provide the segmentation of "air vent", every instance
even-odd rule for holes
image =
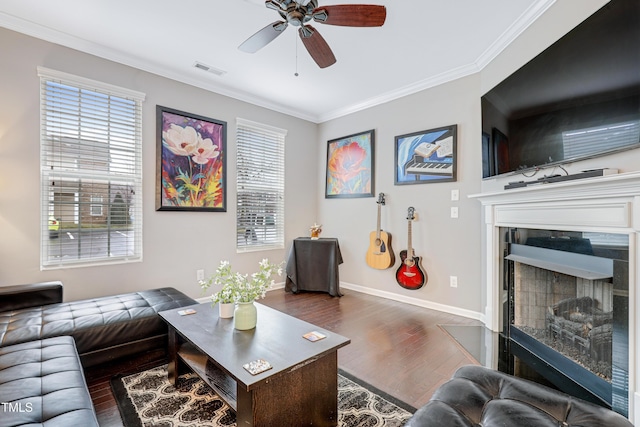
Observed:
[[[226,71],[207,65],[203,63],[195,61],[197,62],[194,63],[194,67],[201,70],[211,73],[218,76],[222,76],[222,75],[226,74]]]

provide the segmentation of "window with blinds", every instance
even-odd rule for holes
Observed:
[[[237,252],[284,248],[284,147],[287,131],[242,119],[237,119],[237,161]]]
[[[39,67],[38,72],[41,84],[41,225],[42,229],[41,252],[41,268],[51,268],[137,261],[142,258],[142,188],[141,110],[144,94]]]

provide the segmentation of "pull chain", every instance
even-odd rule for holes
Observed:
[[[295,71],[294,76],[298,77],[299,76],[298,71],[298,41],[299,37],[296,36],[295,39]]]

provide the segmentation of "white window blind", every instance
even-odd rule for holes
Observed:
[[[589,155],[595,153],[599,153],[618,150],[640,144],[640,121],[635,120],[628,122],[612,124],[563,132],[562,136],[564,151],[564,159],[570,159]]]
[[[284,248],[284,147],[287,131],[269,126],[238,118],[237,123],[237,238],[237,252]]]
[[[42,226],[41,255],[41,268],[50,268],[136,261],[142,258],[142,189],[141,110],[144,94],[71,75],[39,67],[38,72],[41,84],[41,222]]]

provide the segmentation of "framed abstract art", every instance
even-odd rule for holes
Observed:
[[[456,181],[457,155],[457,124],[444,127],[416,132],[395,137],[395,165],[394,184],[398,185],[432,183]]]
[[[374,130],[366,131],[328,141],[327,146],[326,185],[325,198],[345,198],[374,197],[374,179],[375,141]]]
[[[226,212],[226,122],[213,119],[160,106],[157,106],[157,157],[156,210],[165,211],[205,211]]]

